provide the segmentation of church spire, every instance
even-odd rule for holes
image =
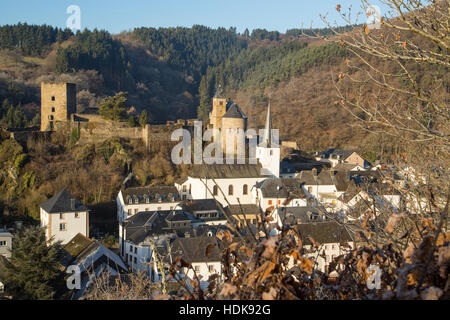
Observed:
[[[271,112],[271,108],[270,99],[269,102],[267,116],[266,121],[264,134],[263,139],[263,145],[266,147],[271,147],[271,133],[272,127]]]

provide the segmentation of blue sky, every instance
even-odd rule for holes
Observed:
[[[338,17],[335,9],[338,2],[345,8],[353,5],[353,12],[361,11],[359,0],[206,0],[60,0],[0,0],[0,25],[15,24],[19,22],[26,22],[30,24],[47,24],[59,27],[66,27],[66,21],[69,16],[66,12],[67,7],[71,5],[78,5],[81,9],[81,28],[95,29],[105,29],[113,33],[118,33],[122,31],[144,26],[149,27],[191,26],[195,24],[205,25],[211,27],[236,27],[238,32],[242,32],[247,28],[251,30],[257,28],[263,28],[284,32],[288,29],[300,27],[302,22],[308,28],[312,22],[314,27],[324,27],[318,14],[327,14],[331,21],[343,22]]]

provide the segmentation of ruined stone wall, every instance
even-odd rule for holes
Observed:
[[[98,115],[92,115],[76,114],[72,122],[72,128],[78,128],[80,131],[80,143],[98,143],[111,138],[136,139],[141,139],[145,144],[147,146],[154,141],[165,141],[169,142],[172,132],[176,129],[184,127],[178,124],[168,126],[166,125],[151,125],[147,124],[144,128],[140,127],[129,127],[128,122],[112,121],[103,119]]]

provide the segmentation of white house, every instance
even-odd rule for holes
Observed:
[[[89,238],[89,209],[72,195],[65,189],[59,192],[59,193],[40,205],[40,217],[41,227],[46,228],[46,240],[60,241],[64,244],[68,242],[79,233]]]
[[[294,207],[307,206],[308,204],[307,196],[304,191],[301,179],[289,178],[268,178],[258,184],[254,192],[258,204],[263,212],[269,207],[273,206],[276,207]]]
[[[352,150],[345,150],[333,148],[316,155],[316,160],[319,161],[326,162],[330,163],[332,167],[336,167],[339,164],[355,164],[360,166],[364,168],[369,166],[369,163],[365,160],[356,152]]]
[[[351,180],[347,172],[339,172],[335,170],[322,170],[319,172],[315,167],[310,171],[302,171],[297,176],[303,186],[303,190],[308,197],[315,199],[317,205],[323,205],[333,211],[337,204],[337,200],[347,189],[351,183]]]
[[[320,244],[320,247],[315,251],[311,253],[307,253],[306,257],[316,262],[314,268],[322,272],[327,272],[330,262],[335,258],[340,255],[347,253],[351,248],[355,248],[355,242],[350,233],[343,224],[341,225],[334,221],[327,221],[323,222],[305,223],[297,225],[298,232],[303,242],[303,247],[306,251],[311,249],[311,238],[316,242]]]
[[[4,256],[6,258],[11,258],[12,242],[13,237],[11,233],[7,232],[6,230],[0,229],[0,256]]]
[[[116,199],[117,207],[117,213],[118,221],[123,221],[139,212],[148,211],[164,211],[178,209],[181,201],[177,188],[173,186],[159,186],[155,187],[145,187],[123,188],[120,190]]]
[[[204,237],[186,238],[177,238],[171,246],[171,257],[173,262],[177,256],[181,256],[187,263],[191,264],[192,268],[183,268],[178,277],[194,280],[196,279],[195,274],[200,278],[200,287],[205,290],[209,284],[208,280],[212,275],[217,274],[219,280],[222,275],[221,254],[223,249],[219,241],[214,237],[202,236]]]

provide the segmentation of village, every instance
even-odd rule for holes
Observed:
[[[269,103],[267,110],[264,133],[256,148],[254,164],[194,164],[188,175],[176,181],[173,185],[136,186],[132,172],[117,191],[116,212],[110,212],[117,231],[118,244],[117,248],[108,248],[94,237],[91,210],[74,196],[71,190],[64,189],[40,205],[40,226],[44,228],[47,240],[62,243],[67,254],[61,262],[64,269],[76,266],[81,279],[79,287],[73,291],[72,299],[81,299],[89,290],[95,279],[107,271],[112,277],[132,273],[142,273],[150,283],[159,284],[166,281],[169,268],[180,257],[190,265],[180,269],[179,280],[200,279],[201,288],[208,288],[210,278],[221,282],[222,270],[222,254],[228,244],[221,239],[227,239],[236,242],[243,238],[275,237],[286,228],[295,228],[307,248],[314,242],[320,243],[319,249],[307,255],[314,260],[314,269],[325,273],[334,259],[363,242],[357,222],[377,218],[370,213],[388,209],[393,212],[412,209],[406,195],[401,191],[409,180],[409,171],[400,169],[388,164],[370,163],[355,151],[331,148],[306,157],[292,142],[271,141],[272,117]],[[48,133],[68,125],[80,128],[86,122],[95,121],[95,116],[76,114],[76,86],[68,83],[42,83],[41,133]],[[246,131],[248,118],[238,105],[217,94],[213,99],[208,128],[221,130],[224,144],[228,142],[226,134],[232,131]],[[14,247],[14,234],[8,228],[0,230],[0,280],[2,275],[1,269]],[[154,139],[149,126],[132,134],[149,144]],[[281,148],[289,148],[288,156],[281,159]],[[0,281],[0,294],[6,289]],[[13,136],[20,137],[21,132],[11,132]],[[117,129],[114,134],[124,134]]]

